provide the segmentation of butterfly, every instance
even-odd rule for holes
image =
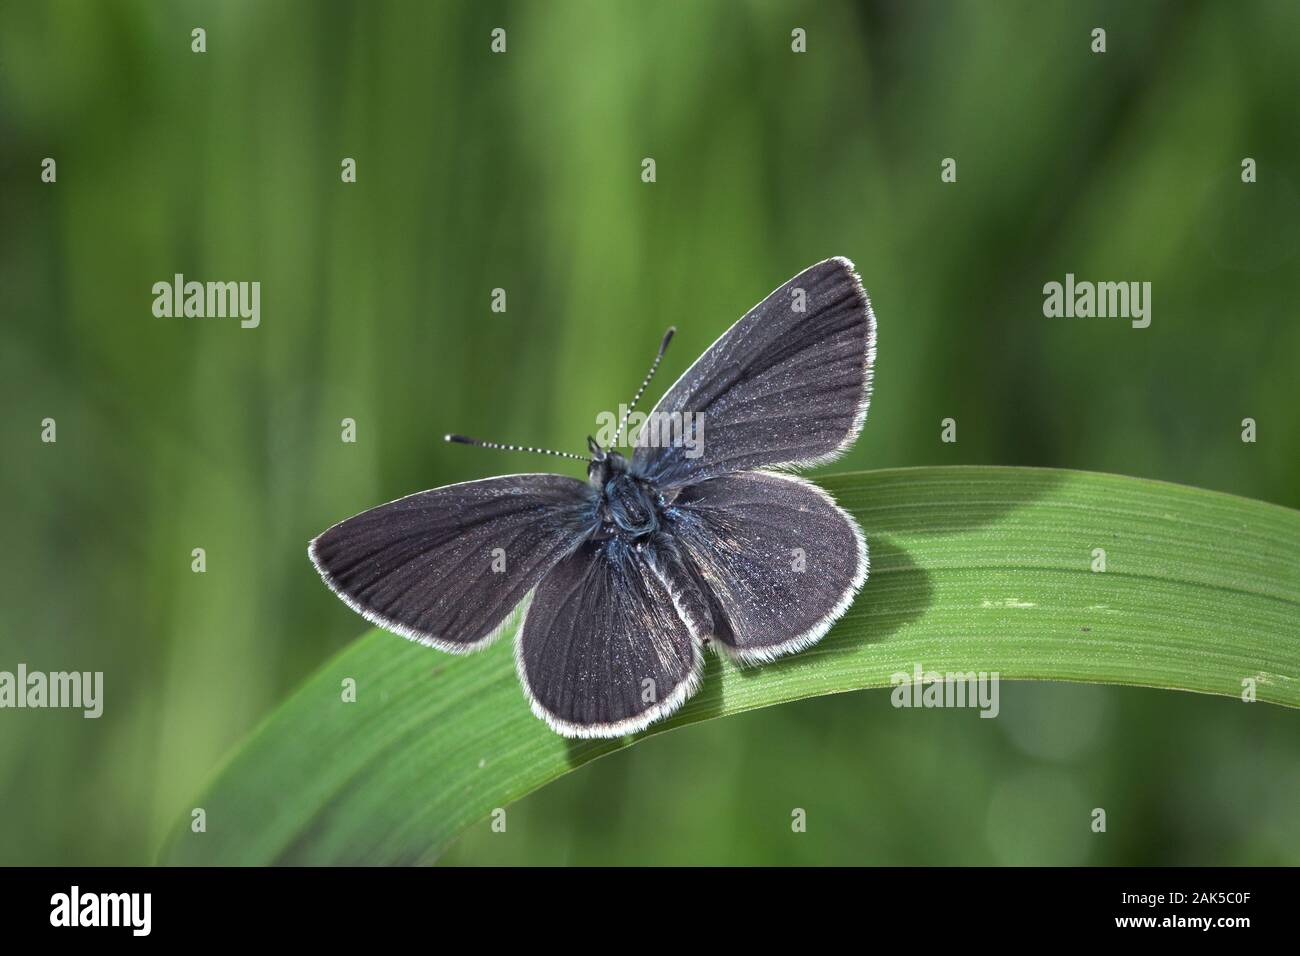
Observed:
[[[481,650],[514,624],[517,672],[532,712],[565,737],[614,737],[633,733],[674,712],[693,695],[701,680],[705,645],[744,665],[772,660],[815,644],[850,605],[868,575],[868,547],[860,526],[824,490],[788,471],[834,460],[856,440],[867,414],[875,352],[875,322],[869,299],[851,262],[838,256],[809,267],[770,294],[719,337],[682,375],[646,417],[634,441],[620,444],[630,415],[658,368],[673,332],[671,328],[611,443],[588,438],[589,457],[448,435],[447,440],[485,447],[536,452],[587,461],[587,481],[556,474],[516,474],[439,487],[378,506],[334,525],[310,542],[309,555],[324,581],[342,600],[372,623],[423,644],[456,654]]]

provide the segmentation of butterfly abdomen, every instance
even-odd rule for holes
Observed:
[[[676,542],[670,533],[658,533],[638,546],[639,552],[668,592],[676,612],[696,639],[708,643],[715,631],[715,617],[710,600],[696,572],[684,559]]]

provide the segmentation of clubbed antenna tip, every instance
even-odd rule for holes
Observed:
[[[670,326],[665,333],[662,340],[658,351],[657,358],[661,360],[668,346],[676,331],[675,326]]]
[[[611,448],[617,448],[621,442],[626,426],[629,417],[637,405],[654,376],[662,360],[668,346],[676,331],[675,326],[670,326],[664,334],[656,356],[649,371],[623,414],[615,440]]]

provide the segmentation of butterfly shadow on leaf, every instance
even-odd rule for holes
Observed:
[[[997,500],[982,489],[975,469],[970,482],[962,482],[944,496],[954,505],[954,513],[936,522],[936,512],[948,509],[947,503],[901,507],[880,500],[871,487],[852,489],[853,475],[832,475],[822,481],[866,530],[870,559],[869,577],[848,608],[818,643],[766,663],[739,665],[710,648],[704,651],[704,666],[698,691],[675,715],[631,737],[608,740],[567,740],[568,760],[574,766],[624,746],[630,741],[745,708],[743,701],[730,699],[755,694],[759,688],[747,686],[804,668],[824,666],[829,656],[862,655],[901,636],[928,615],[935,603],[936,590],[931,572],[922,566],[926,551],[961,535],[981,532],[989,527],[1014,518],[1015,513],[1034,502],[1056,484],[1060,475],[1047,469],[1037,474],[1036,484],[1023,488],[1016,499]]]
[[[915,563],[896,540],[885,534],[875,534],[870,539],[871,571],[865,586],[844,614],[816,644],[769,662],[740,665],[711,647],[704,650],[704,664],[698,691],[675,715],[632,736],[615,740],[567,740],[567,755],[572,767],[610,751],[620,749],[628,742],[725,714],[729,691],[737,688],[736,679],[743,681],[769,679],[787,669],[806,667],[824,655],[852,653],[862,646],[887,640],[895,632],[923,614],[930,605],[932,590],[929,574]]]
[[[934,590],[929,573],[917,565],[896,538],[877,532],[869,538],[871,569],[867,580],[853,602],[818,643],[798,653],[767,663],[737,667],[728,663],[746,682],[788,668],[802,667],[829,654],[851,654],[866,646],[886,641],[897,632],[922,616],[931,606]]]
[[[787,671],[824,664],[828,655],[860,655],[874,646],[886,644],[926,617],[936,602],[936,589],[924,554],[958,536],[983,532],[989,527],[1015,519],[1015,514],[1047,494],[1061,479],[1061,473],[1045,469],[1036,473],[1034,482],[1022,486],[1015,499],[999,499],[985,490],[986,470],[974,468],[969,481],[963,481],[944,495],[954,510],[941,521],[934,520],[937,511],[946,510],[949,505],[932,503],[903,507],[877,496],[871,486],[853,488],[858,481],[851,475],[830,476],[822,481],[864,528],[869,544],[870,574],[850,606],[819,642],[801,651],[770,662],[742,667],[708,652],[701,690],[662,729],[716,716],[723,712],[729,687],[734,691],[739,685],[723,675],[732,671],[740,682],[760,681]]]

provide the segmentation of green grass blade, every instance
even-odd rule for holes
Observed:
[[[1148,686],[1238,696],[1251,678],[1261,701],[1300,707],[1300,512],[1214,492],[1120,476],[1021,468],[938,467],[841,474],[821,481],[862,522],[871,546],[871,577],[852,608],[819,646],[779,662],[742,672],[711,655],[702,690],[674,717],[646,734],[801,698],[889,685],[891,675],[920,663],[932,671],[998,671],[1003,679],[1048,679]],[[381,863],[430,861],[467,826],[578,766],[638,740],[572,742],[556,736],[531,714],[517,685],[509,638],[478,655],[457,659],[372,630],[332,660],[265,721],[196,803],[207,812],[207,833],[191,833],[187,812],[161,855],[167,863]],[[358,701],[342,703],[341,684],[349,676],[357,681]],[[1105,573],[1093,572],[1094,549],[1105,549]]]

